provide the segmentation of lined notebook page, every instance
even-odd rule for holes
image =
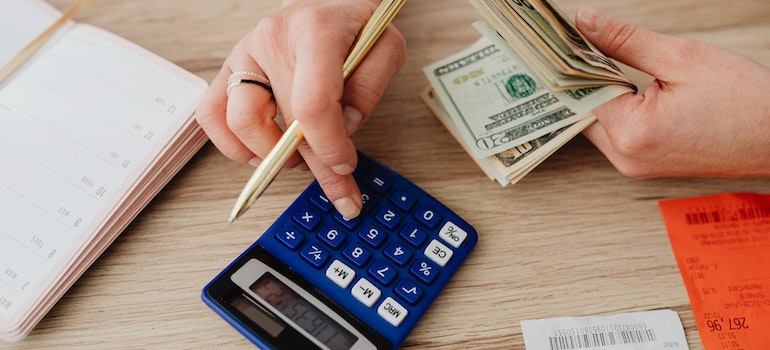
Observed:
[[[207,84],[190,74],[135,47],[123,40],[90,26],[78,25],[61,34],[9,81],[0,87],[0,232],[0,320],[13,324],[55,292],[49,290],[76,261],[84,248],[103,227],[111,225],[107,221],[119,208],[126,194],[134,191],[145,171],[189,123],[191,113]],[[0,8],[0,57],[8,57],[6,42],[13,42],[19,29],[7,30],[5,16]]]
[[[7,62],[18,52],[49,26],[58,19],[61,14],[56,9],[45,3],[37,3],[15,0],[0,0],[0,65],[4,65]]]

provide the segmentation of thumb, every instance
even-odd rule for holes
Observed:
[[[664,78],[665,73],[664,69],[671,66],[663,61],[668,57],[672,57],[670,48],[678,46],[674,41],[679,39],[667,36],[626,23],[607,16],[591,8],[583,7],[578,12],[576,18],[576,25],[579,31],[593,44],[601,51],[611,57],[632,67],[645,72],[657,78]]]

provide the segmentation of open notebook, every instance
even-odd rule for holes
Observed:
[[[0,340],[15,341],[26,336],[63,294],[207,140],[192,115],[207,84],[202,79],[123,39],[93,26],[69,22],[28,62],[0,86]],[[0,0],[0,65],[4,65],[20,50],[55,21],[62,13],[41,0]]]

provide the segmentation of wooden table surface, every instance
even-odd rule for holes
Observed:
[[[689,301],[658,208],[658,200],[739,191],[770,193],[767,179],[667,179],[640,181],[621,176],[592,144],[579,135],[517,184],[503,188],[489,180],[418,98],[419,91],[428,84],[421,67],[465,48],[480,36],[469,24],[481,17],[466,0],[416,0],[408,2],[394,21],[407,39],[409,50],[405,66],[392,82],[373,116],[354,139],[358,147],[422,187],[475,226],[481,238],[475,250],[405,342],[403,348],[497,348],[524,349],[519,321],[562,316],[602,315],[671,308],[680,315],[691,349],[702,349]],[[313,178],[309,172],[283,171],[249,213],[231,225],[226,220],[236,197],[253,169],[226,159],[209,142],[82,277],[24,341],[0,344],[1,349],[249,349],[253,346],[200,301],[201,288],[261,234]],[[75,19],[102,27],[139,44],[210,81],[237,40],[280,5],[278,0],[223,0],[133,1],[99,0]],[[691,37],[739,51],[770,66],[770,3],[766,0],[590,0],[580,1],[556,0],[572,17],[582,3],[637,25],[673,35]],[[56,0],[51,3],[63,10],[70,1]]]

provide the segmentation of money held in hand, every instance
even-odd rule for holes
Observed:
[[[468,48],[425,67],[424,72],[431,85],[420,95],[424,102],[452,133],[490,178],[495,179],[503,186],[516,182],[596,120],[591,111],[598,106],[622,94],[635,91],[635,87],[628,81],[611,61],[582,38],[567,19],[547,1],[538,1],[538,6],[528,7],[531,3],[524,0],[508,1],[494,1],[470,0],[474,3],[493,3],[478,7],[486,18],[489,13],[508,16],[518,16],[516,21],[491,17],[473,24],[485,36]],[[519,38],[528,38],[525,44],[520,41],[507,41],[498,28],[491,25],[492,20],[516,27],[527,26],[528,30],[506,28],[510,35]],[[573,64],[588,71],[570,77],[566,74],[575,71]],[[515,10],[515,6],[526,8],[527,21]],[[546,45],[549,51],[539,56],[532,53],[531,49],[546,50]],[[551,10],[546,16],[539,15],[538,8]],[[509,11],[492,11],[488,8],[498,9],[506,5]],[[549,27],[552,23],[561,23],[559,30]],[[568,38],[569,42],[554,43],[558,38]],[[559,62],[548,61],[555,57],[567,57]],[[555,50],[543,42],[555,44]],[[530,25],[540,25],[536,31]],[[569,66],[565,71],[558,69]],[[535,35],[536,39],[525,35]]]

